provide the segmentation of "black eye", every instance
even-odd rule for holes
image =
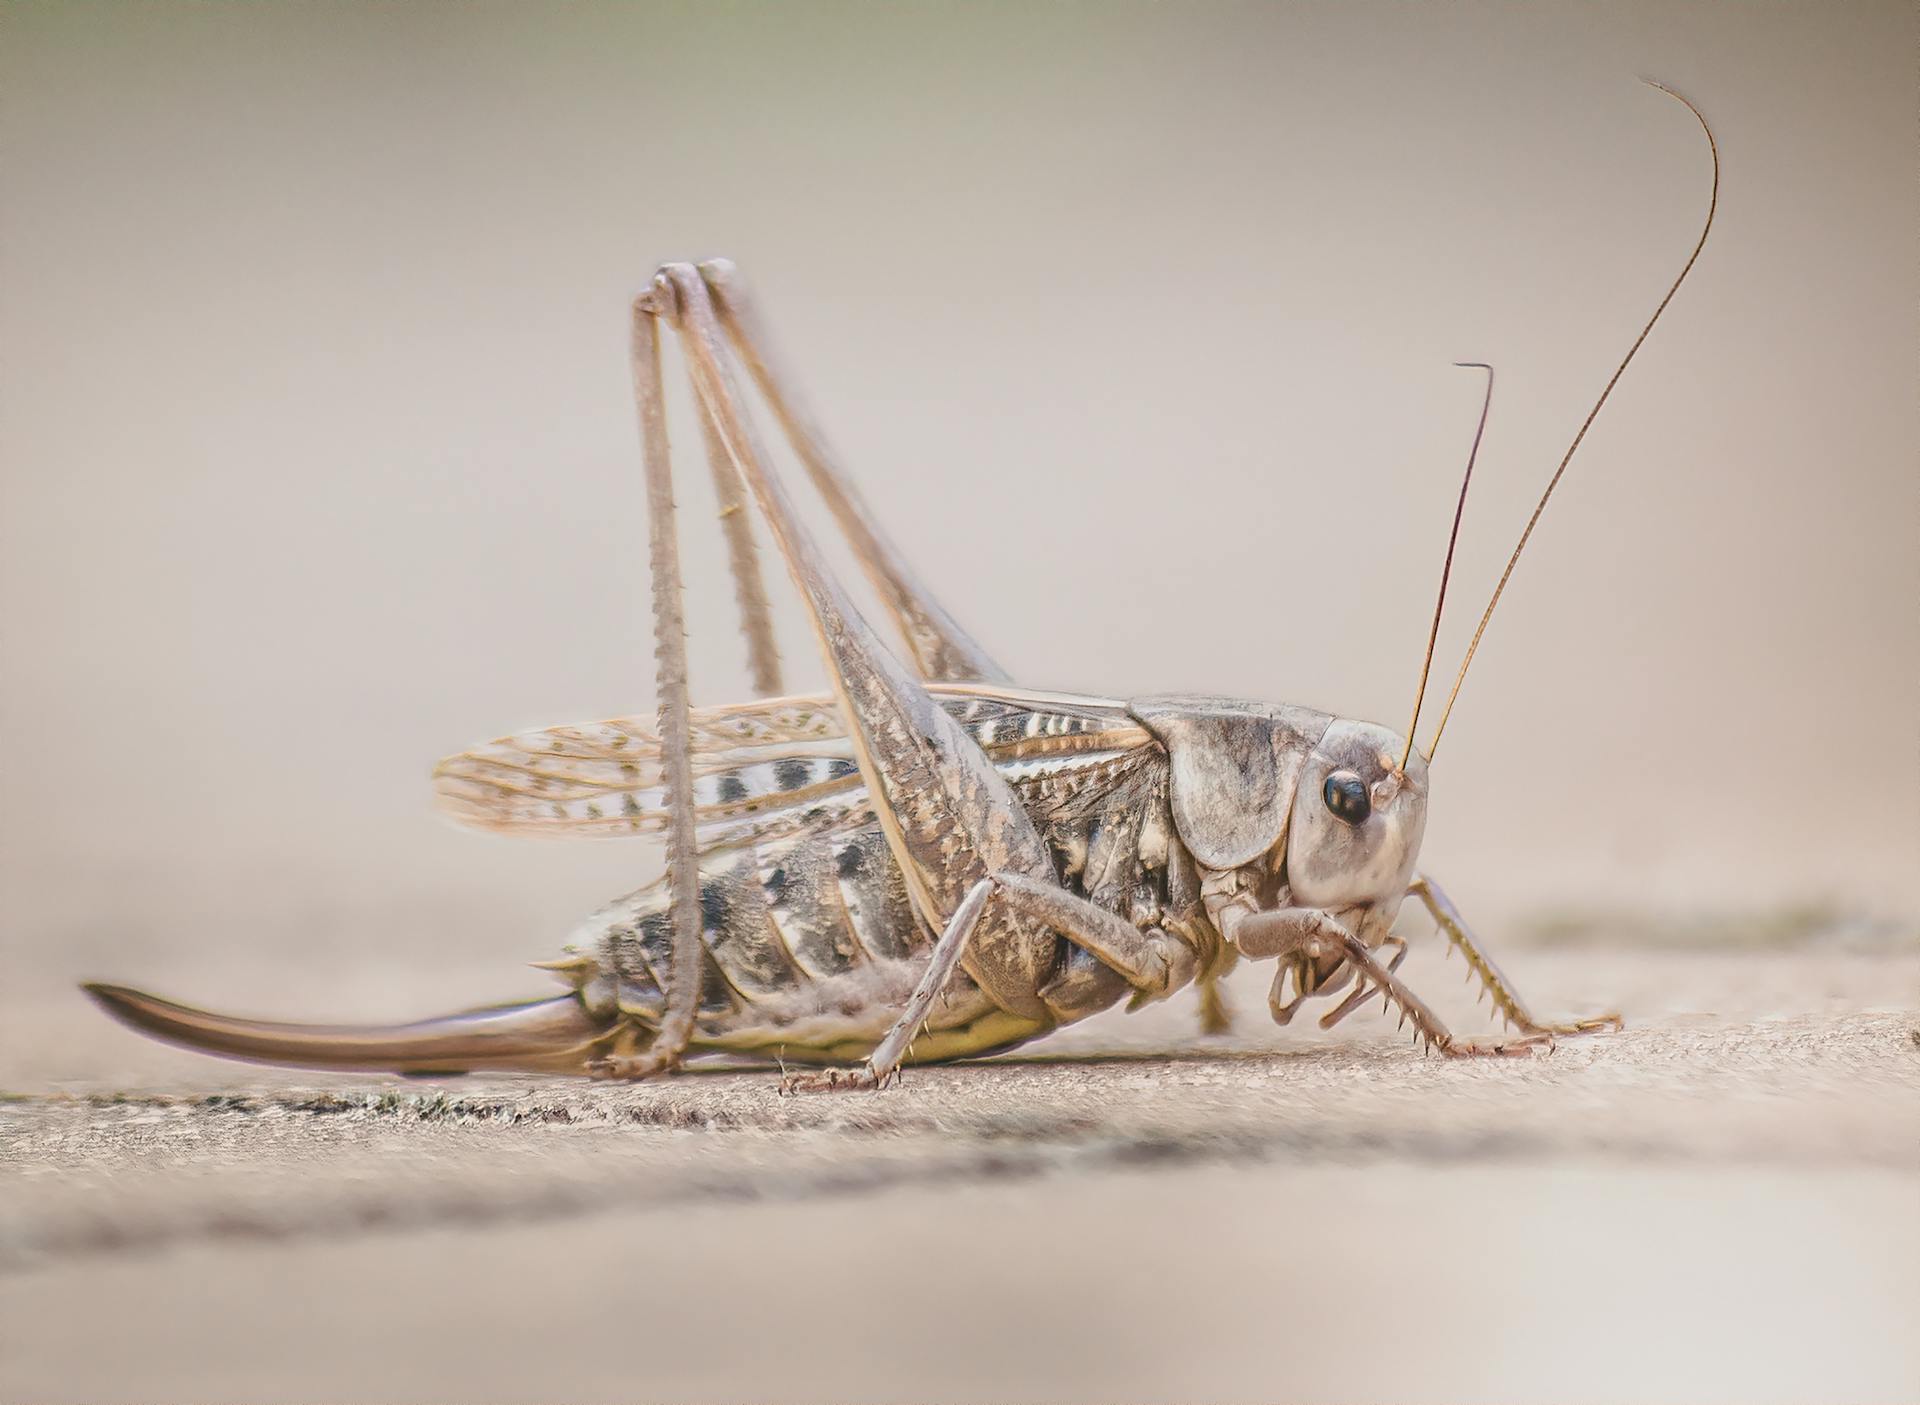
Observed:
[[[1372,808],[1367,787],[1351,772],[1337,772],[1328,776],[1323,787],[1323,799],[1328,809],[1336,816],[1350,825],[1359,825],[1367,819]]]

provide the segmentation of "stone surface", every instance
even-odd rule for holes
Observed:
[[[54,1001],[12,1011],[8,1083],[0,1124],[0,1390],[5,1398],[783,1398],[1900,1399],[1919,1393],[1920,1020],[1915,953],[1904,940],[1872,948],[1808,940],[1772,950],[1622,944],[1516,951],[1507,966],[1543,1009],[1626,1008],[1631,1028],[1529,1060],[1456,1062],[1418,1056],[1374,1010],[1327,1034],[1269,1026],[1256,970],[1234,990],[1243,1018],[1228,1041],[1198,1040],[1187,1002],[1099,1021],[997,1062],[914,1072],[888,1093],[782,1099],[771,1072],[707,1073],[639,1088],[511,1078],[416,1081],[293,1074],[185,1058]],[[1458,975],[1426,949],[1407,968],[1462,1027],[1475,1023]],[[27,1082],[64,1040],[84,1078]]]

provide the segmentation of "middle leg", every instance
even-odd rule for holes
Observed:
[[[1541,1047],[1552,1048],[1552,1035],[1546,1031],[1523,1033],[1520,1037],[1487,1044],[1456,1037],[1425,1002],[1395,974],[1393,967],[1381,962],[1360,938],[1324,911],[1294,908],[1243,913],[1223,935],[1252,957],[1303,955],[1313,960],[1337,953],[1346,960],[1361,988],[1384,996],[1399,1009],[1401,1025],[1412,1022],[1417,1040],[1449,1057],[1526,1055]]]
[[[931,960],[901,1014],[862,1067],[849,1073],[835,1070],[789,1076],[782,1085],[785,1092],[883,1088],[894,1077],[939,994],[944,990],[991,901],[1005,913],[1037,922],[1062,933],[1122,975],[1136,988],[1136,999],[1151,1000],[1185,984],[1192,977],[1196,956],[1185,944],[1159,930],[1144,932],[1104,909],[1055,885],[1011,873],[984,878],[969,890],[937,942]]]

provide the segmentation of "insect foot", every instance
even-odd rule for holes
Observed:
[[[1543,1032],[1492,1042],[1485,1042],[1448,1038],[1430,1043],[1429,1048],[1436,1048],[1447,1058],[1503,1057],[1531,1057],[1537,1053],[1552,1053],[1555,1047],[1554,1035]]]
[[[660,1074],[677,1070],[679,1063],[678,1057],[662,1052],[636,1054],[615,1054],[592,1060],[587,1066],[588,1074],[597,1081],[640,1081]]]
[[[1588,1034],[1619,1032],[1625,1028],[1624,1017],[1617,1012],[1610,1012],[1596,1017],[1575,1021],[1537,1025],[1527,1028],[1525,1033],[1570,1037]]]
[[[885,1075],[876,1074],[870,1064],[851,1069],[830,1068],[822,1070],[787,1074],[782,1078],[779,1091],[783,1097],[807,1093],[850,1091],[881,1091],[899,1078],[899,1071],[897,1067],[888,1070]]]

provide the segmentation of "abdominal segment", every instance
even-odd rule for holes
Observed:
[[[937,935],[917,915],[879,823],[868,812],[839,827],[730,849],[703,857],[700,876],[703,979],[693,1050],[804,1062],[858,1060],[870,1053],[900,1014],[927,965]],[[1164,793],[1151,776],[1096,805],[1054,805],[1058,784],[1018,783],[1054,855],[1063,887],[1143,926],[1161,920],[1167,907],[1169,861]],[[623,1021],[644,1043],[663,1016],[672,927],[664,879],[601,909],[578,928],[569,958],[556,964],[594,1016]],[[963,969],[956,971],[911,1048],[910,1060],[925,1063],[1007,1048],[1111,1006],[1129,992],[1125,981],[1070,940],[1056,938],[1053,968],[1038,992],[1043,1015],[1018,1015],[999,1007]],[[991,941],[1003,916],[990,909],[973,939]]]
[[[935,937],[913,906],[878,821],[859,799],[797,816],[802,828],[713,849],[702,857],[699,879],[703,971],[692,1053],[774,1062],[857,1062],[867,1057],[899,1018],[930,963]],[[223,1015],[118,986],[89,985],[89,993],[116,1018],[152,1036],[226,1056],[294,1066],[439,1074],[467,1071],[588,1072],[606,1056],[631,1054],[651,1041],[664,1013],[663,979],[672,943],[666,886],[662,881],[630,895],[587,919],[565,957],[545,964],[573,988],[573,994],[496,1006],[400,1025],[309,1025]],[[1163,763],[1145,748],[1131,754],[1016,762],[1008,778],[1050,849],[1061,887],[1142,928],[1157,926],[1191,940],[1202,919],[1190,864],[1171,832]],[[960,967],[949,979],[908,1048],[912,1063],[954,1059],[1011,1047],[1116,1004],[1130,989],[1122,977],[1065,934],[1043,932],[1052,945],[1021,1014],[1000,1006]],[[1022,918],[990,901],[973,934],[975,944],[1004,939]]]
[[[856,1061],[872,1050],[900,1013],[926,966],[934,938],[917,917],[877,821],[849,829],[708,855],[700,872],[703,987],[692,1045],[695,1049],[798,1061]],[[664,880],[627,896],[588,918],[577,931],[569,962],[557,964],[595,1016],[624,1018],[645,1040],[664,1014],[672,925]],[[998,1009],[963,971],[958,971],[935,1006],[913,1053],[917,1060],[954,1057],[1016,1043],[1045,1032],[1050,1024],[1015,1019]]]

